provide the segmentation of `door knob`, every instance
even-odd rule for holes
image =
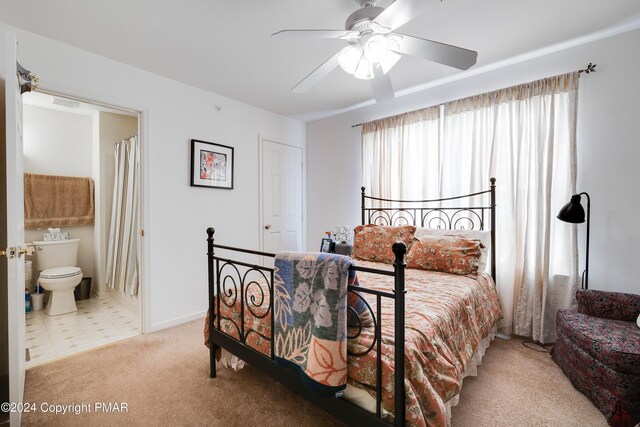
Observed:
[[[267,230],[271,229],[272,225],[271,227],[271,224],[266,224],[265,223],[264,228]]]
[[[35,252],[35,250],[34,246],[30,245],[26,245],[25,247],[20,247],[18,251],[20,256],[24,254],[32,256]]]
[[[0,256],[5,256],[9,259],[17,258],[25,254],[30,255],[34,255],[34,247],[31,245],[27,245],[23,247],[10,247],[5,250],[0,250]]]

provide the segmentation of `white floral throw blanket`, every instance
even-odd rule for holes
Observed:
[[[298,373],[309,388],[323,395],[338,395],[346,386],[347,378],[347,288],[349,283],[355,284],[356,279],[355,272],[349,270],[353,261],[347,256],[324,253],[280,252],[275,259],[274,301],[275,351],[275,360],[278,364],[289,367]]]

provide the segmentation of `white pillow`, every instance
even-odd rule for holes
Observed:
[[[473,230],[441,229],[425,228],[417,227],[415,235],[417,237],[421,234],[436,236],[446,235],[451,236],[459,236],[468,239],[475,239],[480,240],[484,247],[481,250],[481,254],[478,265],[478,274],[491,273],[488,269],[488,262],[491,246],[491,235],[490,231]]]
[[[640,326],[640,313],[637,320],[637,324],[639,328]]]

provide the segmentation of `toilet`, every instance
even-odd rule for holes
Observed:
[[[81,269],[77,267],[78,253],[80,239],[71,239],[55,241],[33,241],[38,262],[38,267],[41,271],[38,280],[39,284],[46,290],[51,292],[46,309],[47,314],[51,316],[59,315],[77,311],[74,295],[74,289],[81,282],[83,275]]]

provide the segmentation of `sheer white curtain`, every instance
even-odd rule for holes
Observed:
[[[115,173],[112,210],[107,260],[106,281],[112,289],[119,290],[130,296],[136,296],[138,292],[138,270],[139,266],[138,257],[138,198],[139,176],[139,159],[138,138],[135,136],[115,144]]]
[[[373,195],[396,198],[437,198],[486,190],[491,176],[497,177],[497,286],[504,312],[500,327],[502,331],[531,337],[542,342],[555,341],[555,316],[558,309],[572,306],[578,282],[576,227],[556,220],[557,213],[575,191],[576,171],[576,138],[575,131],[578,73],[571,73],[449,103],[439,107],[440,115],[421,124],[404,124],[401,133],[394,124],[403,122],[397,117],[390,121],[393,131],[382,120],[363,126],[363,182]],[[397,178],[378,177],[395,170],[401,171]],[[372,153],[394,153],[378,160]],[[390,186],[385,182],[394,179],[401,181]],[[413,159],[401,164],[399,158]],[[422,146],[412,152],[406,150]]]
[[[437,193],[439,186],[439,167],[425,167],[438,164],[441,148],[439,143],[440,125],[440,107],[436,106],[401,115],[363,124],[362,130],[363,134],[363,185],[379,198],[422,199],[424,195]],[[416,176],[416,171],[420,171],[420,177]]]

